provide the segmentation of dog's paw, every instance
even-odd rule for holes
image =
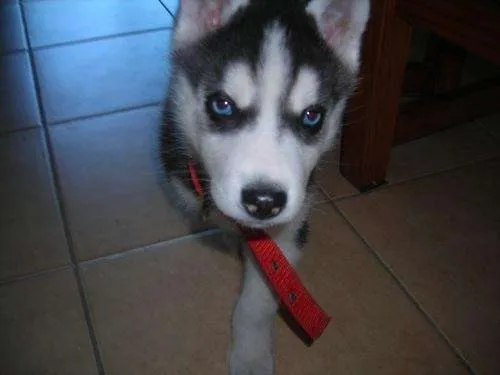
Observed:
[[[230,352],[229,365],[230,375],[274,375],[274,363],[272,354],[269,352],[263,353],[265,352],[258,353],[254,350],[250,351],[238,350],[234,347]]]

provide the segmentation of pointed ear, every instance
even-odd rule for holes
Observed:
[[[307,12],[313,16],[326,42],[344,62],[347,66],[356,71],[359,65],[359,57],[363,32],[364,32],[369,15],[369,0],[312,0],[307,7]]]
[[[180,0],[180,2],[176,16],[176,21],[173,33],[173,48],[175,49],[196,41],[200,39],[210,32],[215,30],[225,24],[239,8],[248,4],[249,0]]]

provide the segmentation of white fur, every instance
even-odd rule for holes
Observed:
[[[290,62],[290,56],[284,44],[285,35],[283,29],[275,22],[265,33],[265,38],[261,53],[260,69],[259,76],[260,118],[260,122],[268,122],[271,124],[264,124],[267,129],[276,127],[276,123],[280,107],[280,100],[283,98],[290,74],[291,69]]]
[[[318,74],[312,69],[308,67],[302,67],[299,72],[296,81],[292,87],[289,99],[289,106],[292,112],[298,115],[300,115],[304,109],[318,102],[319,80]]]
[[[253,104],[256,98],[257,90],[250,67],[248,65],[241,62],[237,62],[229,66],[225,74],[222,86],[224,92],[230,96],[235,101],[237,106],[241,109],[245,109],[249,107]]]

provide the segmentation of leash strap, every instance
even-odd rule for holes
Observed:
[[[292,266],[288,261],[277,244],[262,230],[248,230],[242,227],[242,231],[246,238],[248,246],[259,266],[276,295],[279,297],[280,303],[286,310],[294,321],[301,329],[306,336],[306,341],[311,344],[321,335],[329,323],[331,319],[327,314],[314,299],[302,283],[298,275]],[[187,164],[193,188],[200,197],[204,196],[202,187],[197,175],[195,167],[191,161]]]
[[[277,244],[266,234],[262,231],[255,232],[246,232],[247,243],[252,253],[264,274],[275,292],[279,297],[281,303],[307,336],[307,341],[311,343],[321,336],[322,333],[329,323],[331,319],[315,300],[302,283],[298,275],[292,266],[288,261]]]
[[[190,161],[188,163],[188,167],[191,183],[193,184],[193,188],[197,194],[201,197],[205,196],[204,195],[203,190],[201,183],[198,178],[194,164]]]

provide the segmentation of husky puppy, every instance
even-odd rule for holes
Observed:
[[[307,230],[307,216],[310,204],[309,190],[311,175],[321,155],[330,147],[339,129],[345,104],[355,85],[361,40],[369,12],[369,0],[181,0],[172,35],[172,68],[160,139],[162,159],[170,184],[174,186],[186,207],[196,209],[200,206],[191,185],[188,163],[194,163],[203,189],[205,204],[242,226],[264,230],[279,246],[292,265],[298,261]],[[273,375],[273,323],[278,306],[277,301],[248,253],[244,251],[245,264],[243,283],[232,317],[232,342],[229,354],[229,370],[232,375]]]

